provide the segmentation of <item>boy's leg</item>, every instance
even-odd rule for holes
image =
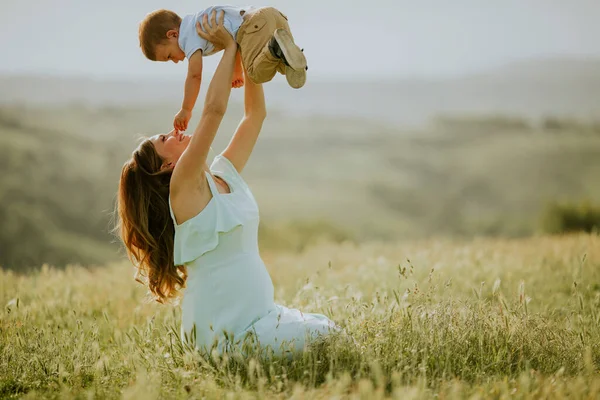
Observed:
[[[270,81],[278,71],[284,75],[286,71],[286,66],[281,58],[275,56],[269,46],[273,39],[276,30],[281,29],[290,34],[285,36],[293,42],[293,38],[286,17],[276,9],[271,7],[265,7],[252,12],[239,29],[236,39],[240,47],[243,63],[251,80],[256,83],[262,83]]]

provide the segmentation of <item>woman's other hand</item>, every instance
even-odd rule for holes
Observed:
[[[211,18],[209,23],[207,14],[204,14],[202,23],[197,22],[196,29],[199,36],[213,44],[216,49],[224,49],[233,45],[237,45],[233,37],[225,28],[223,24],[224,20],[224,11],[221,11],[217,22],[216,11],[215,9],[211,14]]]

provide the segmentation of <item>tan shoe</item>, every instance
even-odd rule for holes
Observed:
[[[285,71],[286,79],[289,85],[293,88],[300,88],[306,83],[306,77],[307,63],[303,51],[295,44],[291,35],[289,32],[283,29],[277,29],[274,33],[273,38],[269,44],[269,48],[272,55],[282,60],[286,66]]]

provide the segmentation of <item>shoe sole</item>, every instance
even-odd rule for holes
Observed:
[[[288,83],[292,88],[297,89],[303,87],[306,81],[306,71],[302,70],[298,71],[286,65],[286,79]]]
[[[305,84],[307,64],[305,55],[300,48],[295,44],[291,35],[289,32],[283,29],[277,29],[274,33],[275,40],[278,42],[280,48],[284,55],[286,60],[289,65],[286,65],[286,79],[292,88],[300,88]]]

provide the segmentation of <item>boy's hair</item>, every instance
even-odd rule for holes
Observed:
[[[139,26],[139,40],[141,49],[143,53],[149,60],[156,61],[156,46],[160,44],[167,39],[166,33],[172,29],[179,29],[182,19],[174,12],[164,9],[159,9],[147,15],[141,22]]]

